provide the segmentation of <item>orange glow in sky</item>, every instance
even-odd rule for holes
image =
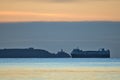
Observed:
[[[120,0],[0,0],[0,22],[13,22],[36,21],[120,21]]]

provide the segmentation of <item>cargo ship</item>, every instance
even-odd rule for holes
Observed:
[[[74,49],[73,50],[71,53],[71,57],[74,58],[110,58],[110,50],[106,50],[103,48],[102,48],[97,51],[85,51],[81,50],[78,48]]]

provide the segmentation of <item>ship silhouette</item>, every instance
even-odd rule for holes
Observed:
[[[51,53],[45,50],[41,49],[27,48],[24,49],[0,49],[0,58],[110,58],[110,50],[106,50],[103,48],[97,51],[84,51],[77,48],[72,50],[71,54],[70,52],[69,54],[64,51],[63,50],[62,48],[61,51],[60,51],[56,53]]]
[[[78,48],[74,49],[73,50],[71,53],[72,58],[110,58],[110,50],[105,50],[104,48],[100,49],[97,51],[85,51],[81,50]]]

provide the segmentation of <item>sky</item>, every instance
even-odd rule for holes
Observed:
[[[16,22],[33,21],[120,21],[120,0],[0,0],[0,22]]]

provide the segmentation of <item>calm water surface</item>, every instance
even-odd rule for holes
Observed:
[[[105,59],[105,58],[100,59],[96,58],[92,59],[86,58],[81,59],[77,58],[78,59],[68,58],[56,58],[52,59],[48,58],[1,58],[0,61],[0,80],[120,80],[120,59],[118,58],[109,58]]]

